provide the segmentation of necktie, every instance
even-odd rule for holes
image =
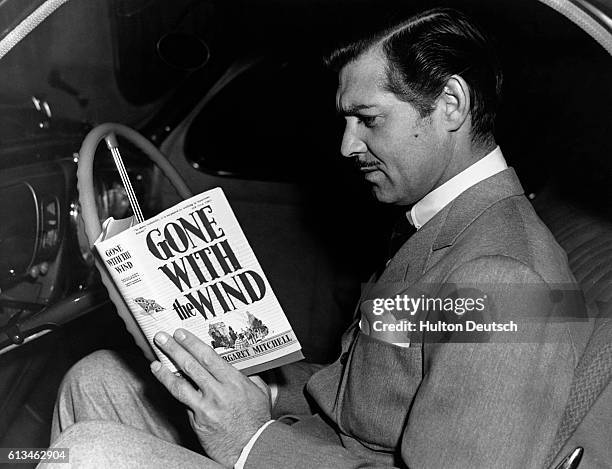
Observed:
[[[388,259],[392,258],[402,246],[416,231],[415,227],[407,220],[408,213],[402,213],[398,218],[395,224],[390,238],[389,245]]]
[[[377,321],[388,324],[401,322],[388,312],[382,315],[374,314],[373,309],[374,305],[372,300],[366,300],[361,303],[359,310],[361,314],[360,328],[364,333],[380,340],[404,347],[408,347],[410,342],[407,332],[399,330],[395,331],[377,331],[373,328],[373,324]],[[402,212],[398,218],[393,228],[389,241],[389,245],[387,263],[397,252],[402,246],[416,231],[416,230],[408,220],[406,212]],[[384,269],[384,267],[377,272],[376,277],[380,277]]]

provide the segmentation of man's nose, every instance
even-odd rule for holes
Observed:
[[[357,135],[355,131],[350,124],[347,123],[343,136],[341,147],[341,154],[346,157],[354,157],[366,152],[367,151],[367,147],[364,141]]]

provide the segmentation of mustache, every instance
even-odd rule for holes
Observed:
[[[375,161],[362,160],[356,159],[355,164],[358,169],[367,168],[373,168],[378,166],[378,163]]]

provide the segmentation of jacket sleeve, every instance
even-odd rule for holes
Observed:
[[[541,468],[558,426],[567,399],[576,361],[576,353],[565,321],[550,321],[550,291],[543,279],[529,267],[516,260],[501,256],[489,256],[468,262],[449,274],[440,295],[449,295],[477,285],[483,295],[494,298],[493,318],[498,321],[516,320],[523,329],[515,338],[493,334],[484,343],[423,343],[423,379],[413,401],[405,403],[407,419],[398,453],[403,465],[412,469],[429,468]],[[278,422],[271,425],[263,432],[250,453],[244,468],[355,468],[378,467],[373,461],[353,454],[336,442],[306,436],[290,426]],[[362,396],[366,400],[376,401],[377,396]],[[536,316],[536,321],[525,320]]]

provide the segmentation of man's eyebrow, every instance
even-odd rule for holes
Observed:
[[[375,105],[361,104],[357,105],[352,105],[346,108],[341,107],[343,106],[338,106],[337,109],[338,114],[345,116],[352,116],[360,113],[358,112],[360,111],[376,107]]]

